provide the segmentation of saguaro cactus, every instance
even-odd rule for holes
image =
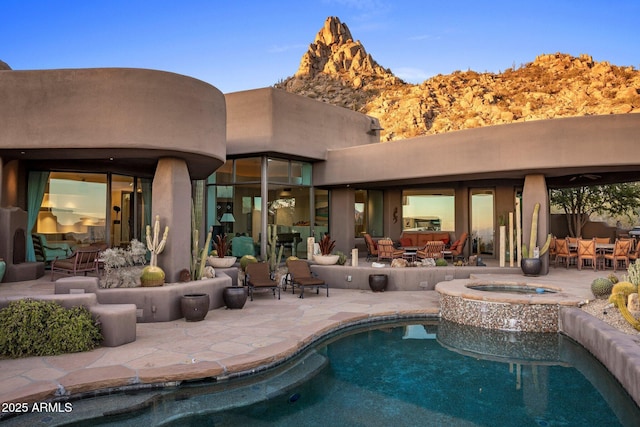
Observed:
[[[159,215],[157,215],[155,220],[152,238],[151,227],[147,224],[146,232],[147,249],[151,252],[150,265],[145,267],[143,270],[140,278],[142,286],[162,286],[165,278],[165,273],[157,264],[157,256],[164,250],[168,236],[169,228],[167,225],[162,238],[159,242],[160,224]]]
[[[280,263],[283,255],[283,251],[284,247],[280,246],[279,250],[276,254],[277,248],[277,227],[274,225],[268,225],[268,242],[271,250],[267,254],[268,261],[270,268],[271,273],[275,271]]]
[[[147,248],[151,253],[150,266],[157,266],[157,256],[164,250],[168,236],[169,228],[170,227],[166,226],[164,232],[161,242],[158,242],[159,238],[160,228],[160,219],[159,215],[156,215],[153,231],[153,239],[151,233],[151,229],[150,225],[146,225],[146,234]]]

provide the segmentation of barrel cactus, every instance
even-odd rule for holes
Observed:
[[[448,266],[448,262],[443,258],[439,258],[435,260],[435,265],[439,267],[444,266]]]
[[[598,298],[601,297],[605,297],[610,294],[613,287],[613,282],[609,278],[601,277],[593,280],[591,284],[591,290],[594,296]]]
[[[248,264],[252,263],[256,263],[257,261],[256,257],[255,257],[251,255],[245,255],[241,257],[240,262],[240,266],[242,271],[245,271]]]
[[[611,291],[611,295],[609,299],[609,302],[615,303],[614,298],[617,295],[621,295],[624,302],[626,302],[629,295],[637,292],[637,286],[627,281],[622,281],[613,286]]]

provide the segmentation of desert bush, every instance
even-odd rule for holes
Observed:
[[[86,351],[90,350],[98,346],[103,339],[99,328],[92,318],[90,312],[84,307],[80,306],[67,309],[52,301],[40,301],[27,299],[10,302],[9,306],[0,311],[0,355],[13,358],[33,356],[44,356]]]

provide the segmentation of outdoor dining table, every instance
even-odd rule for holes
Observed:
[[[615,243],[600,243],[596,242],[596,252],[601,255],[603,255],[606,253],[614,252],[613,251],[615,247]],[[568,249],[575,251],[578,247],[577,243],[569,243],[568,247],[570,248]],[[605,261],[604,258],[601,259],[602,263],[602,269],[606,269],[605,265]]]

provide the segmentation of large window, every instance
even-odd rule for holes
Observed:
[[[422,231],[428,230],[439,231],[455,231],[455,199],[454,190],[407,190],[403,191],[403,231],[419,230]]]
[[[306,256],[306,239],[313,234],[314,225],[326,231],[328,222],[328,206],[326,199],[312,202],[314,195],[311,185],[312,167],[310,163],[265,157],[229,159],[207,182],[207,225],[213,225],[217,234],[222,232],[235,236],[251,236],[259,256],[263,234],[262,226],[265,215],[267,225],[276,227],[279,244],[285,247],[285,255]],[[266,169],[267,183],[261,182],[263,164]],[[263,201],[263,185],[266,186],[266,200]],[[311,212],[315,205],[315,215]],[[267,207],[264,213],[263,203]],[[321,203],[319,207],[313,203]]]
[[[35,232],[45,234],[48,241],[68,241],[74,244],[92,244],[98,242],[106,242],[106,232],[107,174],[87,174],[51,172],[36,224]]]
[[[98,244],[106,244],[110,246],[128,245],[133,238],[144,239],[142,231],[145,225],[150,223],[151,180],[119,175],[66,172],[51,172],[44,191],[41,205],[33,232],[43,234],[49,242],[64,242],[72,246]]]

